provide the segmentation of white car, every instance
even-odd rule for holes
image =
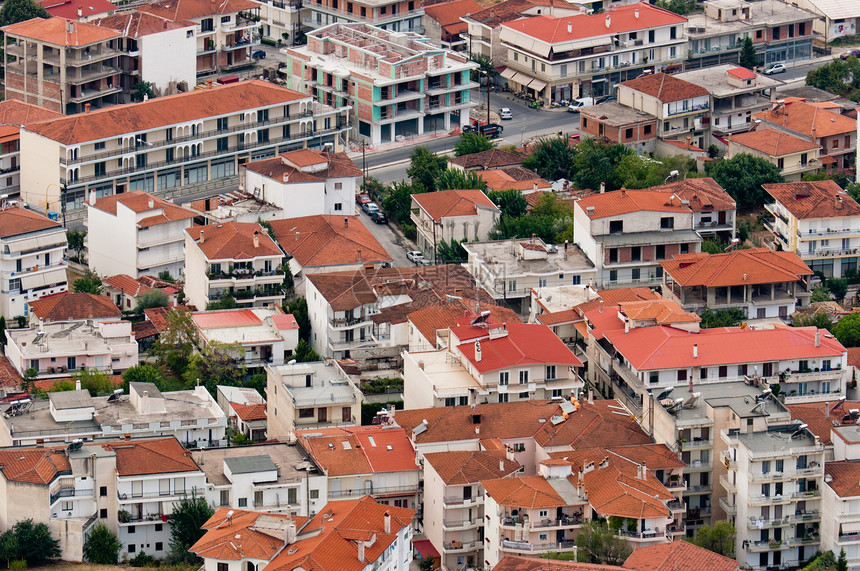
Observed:
[[[784,64],[780,63],[772,63],[765,68],[762,73],[766,75],[770,75],[782,73],[786,72],[787,70]]]
[[[423,262],[426,261],[421,251],[408,251],[407,254],[407,259],[418,265],[424,265]]]
[[[501,121],[502,120],[511,120],[512,118],[512,113],[510,108],[501,108],[499,113]]]

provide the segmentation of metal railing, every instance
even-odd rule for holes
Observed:
[[[331,491],[328,493],[330,499],[356,497],[366,495],[376,496],[387,495],[407,495],[416,494],[420,491],[418,484],[410,486],[390,486],[384,487],[376,486],[345,490]]]

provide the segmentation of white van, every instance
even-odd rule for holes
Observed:
[[[585,97],[574,100],[568,107],[568,111],[572,113],[579,113],[580,109],[586,107],[595,105],[595,99],[591,97]]]

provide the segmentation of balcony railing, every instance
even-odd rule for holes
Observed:
[[[447,506],[472,505],[483,504],[483,496],[475,496],[477,497],[464,498],[461,496],[449,496],[443,498],[443,504]]]
[[[545,543],[538,544],[527,542],[520,542],[503,540],[501,546],[502,551],[512,551],[516,552],[525,551],[540,552],[559,551],[571,549],[575,548],[575,542]]]
[[[50,503],[53,504],[57,501],[66,498],[91,498],[93,494],[93,489],[78,489],[71,487],[66,488],[61,488],[50,496]]]
[[[419,493],[419,486],[417,485],[393,486],[384,487],[376,486],[344,490],[333,490],[328,493],[330,499],[357,497],[365,495],[378,496],[411,495]]]
[[[443,544],[443,550],[447,552],[461,552],[470,551],[481,547],[481,542],[472,540],[474,541],[460,542],[462,541],[455,541]]]

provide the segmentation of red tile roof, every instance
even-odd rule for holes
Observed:
[[[588,15],[584,14],[563,17],[539,16],[506,22],[502,26],[512,29],[546,43],[555,44],[602,36],[607,36],[688,22],[686,18],[647,3],[641,3],[615,7],[602,13]]]
[[[14,206],[0,210],[0,238],[7,238],[48,229],[60,228],[61,224],[37,213]]]
[[[102,109],[29,125],[24,128],[65,145],[70,145],[97,140],[102,140],[132,133],[234,113],[245,110],[284,104],[306,98],[303,94],[260,80],[249,80],[215,87],[156,98],[143,102],[112,106]],[[105,28],[94,27],[100,31]]]
[[[524,16],[524,12],[528,11],[538,6],[552,6],[552,0],[506,0],[469,15],[469,19],[487,26],[491,28],[495,28],[504,22],[520,18]]]
[[[563,560],[554,560],[535,557],[528,557],[509,555],[505,555],[499,563],[493,567],[493,571],[613,571],[622,571],[626,568],[613,565],[607,565],[587,563]]]
[[[451,157],[446,160],[450,163],[459,166],[466,170],[477,168],[484,170],[512,166],[522,165],[525,155],[519,152],[511,152],[496,148],[457,157]]]
[[[472,340],[458,344],[457,348],[479,373],[486,373],[506,368],[539,364],[554,364],[581,367],[582,363],[566,345],[547,326],[539,324],[511,323],[506,326],[507,334],[501,337],[491,338],[487,330],[481,331],[479,341],[475,340],[471,327],[465,327],[459,324],[451,328],[451,332],[461,340],[470,338]],[[476,360],[476,343],[480,343],[481,360]]]
[[[35,105],[12,99],[0,102],[0,124],[10,124],[20,126],[35,122],[62,117],[65,115]]]
[[[706,177],[704,178],[689,178],[652,187],[643,190],[655,192],[671,192],[679,199],[688,201],[690,209],[695,212],[708,212],[730,210],[736,209],[736,201],[712,178]]]
[[[407,436],[405,430],[385,428],[378,426],[332,428],[322,431],[318,429],[296,431],[304,446],[328,476],[410,471],[418,470],[415,460],[415,452],[411,442]]]
[[[856,131],[856,119],[852,119],[802,101],[789,101],[783,105],[767,111],[754,114],[753,117],[788,129],[804,136],[817,139],[830,136],[852,133]]]
[[[138,214],[142,213],[151,212],[151,215],[140,220],[137,224],[141,228],[174,221],[192,219],[196,214],[193,210],[184,208],[140,190],[112,195],[97,199],[93,207],[116,216],[117,210],[117,205],[121,204]]]
[[[127,274],[117,274],[119,275],[110,276],[103,278],[102,282],[132,297],[136,297],[142,294],[147,293],[152,290]]]
[[[160,333],[152,322],[148,320],[144,320],[136,323],[132,323],[132,331],[137,342],[147,338],[156,336]]]
[[[457,319],[470,314],[469,303],[461,299],[448,304],[437,304],[408,313],[407,318],[429,342],[435,343],[437,331],[447,329],[455,325]],[[480,309],[490,311],[490,319],[495,323],[506,323],[513,324],[522,322],[518,315],[510,309],[500,306],[483,304]]]
[[[860,461],[856,460],[850,461],[828,461],[825,465],[825,473],[831,477],[830,481],[826,483],[837,495],[843,498],[851,498],[860,496]]]
[[[826,446],[832,445],[831,433],[832,427],[841,425],[844,417],[848,414],[851,409],[860,409],[860,401],[836,401],[826,402],[791,404],[786,405],[791,414],[792,419],[797,419],[808,425],[809,430]],[[852,420],[846,419],[845,424],[855,424]],[[853,349],[848,349],[849,355]]]
[[[242,560],[246,558],[269,561],[284,547],[284,537],[272,536],[280,525],[289,524],[292,520],[290,514],[268,513],[226,508],[221,508],[201,527],[208,531],[188,550],[203,558],[219,560]]]
[[[122,318],[122,313],[113,303],[109,297],[84,293],[63,292],[55,295],[51,295],[29,302],[30,308],[36,317],[47,322],[85,319]]]
[[[623,568],[639,571],[676,571],[680,567],[687,571],[738,571],[740,567],[737,561],[691,543],[687,541],[676,541],[668,543],[637,548],[623,564]]]
[[[266,404],[257,404],[239,405],[233,404],[232,406],[235,411],[237,416],[245,422],[250,422],[262,420],[267,420],[266,408]]]
[[[335,153],[325,152],[309,149],[301,149],[284,153],[277,156],[247,163],[243,166],[247,169],[272,179],[280,183],[293,184],[300,184],[324,181],[331,178],[339,178],[358,177],[362,176],[362,171],[346,153]],[[308,171],[302,171],[304,167],[323,164],[326,166],[318,170]]]
[[[833,180],[767,184],[762,185],[765,191],[781,204],[793,215],[799,219],[834,218],[856,216],[860,215],[860,205],[837,185]]]
[[[511,167],[507,169],[495,169],[480,171],[477,172],[484,180],[488,190],[502,191],[511,189],[523,191],[534,191],[536,185],[538,192],[530,192],[529,197],[533,194],[535,199],[543,193],[539,191],[547,191],[552,188],[552,183],[540,177],[535,173],[531,173],[531,177],[514,177],[510,171],[517,169],[522,171],[531,172],[521,167]]]
[[[114,451],[116,455],[116,467],[117,475],[122,476],[188,472],[193,472],[201,470],[191,456],[190,452],[183,447],[175,437],[127,441],[104,444],[104,449]]]
[[[705,88],[678,78],[673,75],[661,73],[644,75],[619,84],[653,97],[664,103],[679,101],[696,97],[709,96],[709,92]]]
[[[501,506],[511,506],[524,509],[541,508],[555,508],[569,505],[568,500],[564,499],[543,476],[532,476],[528,477],[518,477],[487,480],[482,480],[481,484],[487,495],[491,497]]]
[[[193,27],[193,23],[187,22],[179,23],[145,12],[134,11],[114,14],[91,22],[95,25],[115,30],[121,33],[124,37],[133,38],[139,38],[149,35],[161,33],[165,31]]]
[[[249,260],[260,257],[283,256],[283,253],[271,237],[262,228],[258,223],[234,222],[228,222],[223,224],[190,227],[185,229],[195,242],[196,247],[200,249],[207,259],[211,261],[224,260]],[[256,247],[254,241],[255,235],[258,240]]]
[[[60,474],[71,474],[71,466],[63,448],[19,448],[15,449],[0,449],[0,470],[7,481],[46,485],[52,481]]]
[[[758,77],[756,73],[746,68],[742,67],[738,67],[727,70],[727,73],[739,79],[753,79]]]
[[[791,134],[772,129],[762,129],[731,135],[728,140],[730,145],[735,144],[775,157],[782,157],[807,151],[816,151],[820,146],[813,142]]]
[[[86,18],[116,10],[116,6],[107,0],[37,0],[39,4],[45,8],[51,16],[70,19]]]
[[[501,478],[516,473],[521,467],[518,462],[506,458],[504,450],[490,452],[486,451],[454,451],[431,453],[424,454],[424,461],[431,465],[446,485],[474,484],[483,480]]]
[[[0,390],[4,390],[6,395],[20,391],[22,378],[5,355],[0,355]]]
[[[392,262],[392,257],[357,216],[314,215],[304,217],[275,220],[270,221],[275,237],[285,253],[293,257],[302,268],[350,265],[358,263],[377,263]]]
[[[246,10],[253,10],[259,7],[258,3],[249,0],[159,0],[151,4],[141,6],[140,9],[173,21],[179,21],[192,20],[211,16],[231,14]]]
[[[466,31],[468,25],[459,18],[480,12],[483,8],[482,6],[473,0],[451,0],[423,8],[425,17],[429,18],[435,21],[449,33],[454,34]]]
[[[674,281],[685,287],[701,286],[716,287],[751,284],[762,284],[801,280],[813,273],[795,252],[773,251],[767,248],[755,248],[718,254],[696,253],[674,255],[673,260],[661,262],[661,265]]]
[[[575,207],[581,209],[592,219],[598,219],[639,212],[673,212],[688,213],[692,211],[690,205],[681,203],[683,199],[678,197],[672,192],[663,192],[644,190],[618,190],[586,196],[575,203]],[[593,206],[593,210],[588,209]]]
[[[445,218],[463,216],[474,216],[478,214],[478,208],[482,206],[498,213],[498,207],[480,190],[473,190],[448,190],[426,193],[414,194],[413,198],[418,205],[423,210],[434,220],[438,222]]]
[[[676,302],[664,299],[664,300],[620,302],[618,311],[632,321],[648,321],[660,325],[688,323],[698,323],[701,319],[697,314],[685,312]]]
[[[0,28],[8,35],[26,38],[61,47],[82,47],[110,40],[121,36],[118,32],[91,24],[59,17],[52,17],[47,19],[35,18],[9,25]]]

